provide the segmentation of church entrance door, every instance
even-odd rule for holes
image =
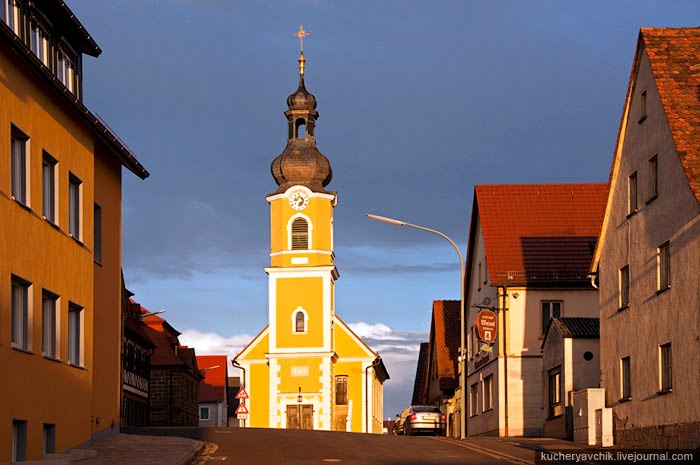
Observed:
[[[313,430],[313,404],[298,404],[296,405],[287,405],[287,429],[304,429]]]

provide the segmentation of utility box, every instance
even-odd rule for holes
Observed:
[[[595,409],[595,445],[601,447],[613,447],[613,431],[612,408]]]
[[[596,440],[597,424],[596,411],[605,409],[605,390],[602,388],[587,388],[573,393],[573,430],[574,442],[589,445],[596,445]],[[601,426],[604,421],[605,414],[601,414]],[[601,442],[604,435],[601,428]],[[610,423],[612,422],[612,416],[610,411]],[[612,423],[610,427],[612,430]]]

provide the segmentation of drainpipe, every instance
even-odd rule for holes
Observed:
[[[505,421],[505,437],[509,437],[509,415],[508,392],[508,364],[507,325],[506,321],[507,309],[507,286],[501,286],[502,298],[502,303],[501,307],[502,315],[502,322],[503,330],[502,334],[503,340],[504,374],[504,387],[505,397],[504,401],[505,413],[504,417]]]
[[[239,364],[236,359],[232,359],[232,365],[236,368],[242,370],[243,374],[241,384],[241,389],[245,389],[245,382],[246,370],[243,366]],[[246,427],[246,421],[247,420],[243,419],[243,426],[241,427]],[[244,403],[244,399],[239,399],[239,404],[242,400]]]
[[[371,367],[373,369],[381,363],[381,358],[377,357],[372,364],[365,368],[365,432],[369,434],[368,420],[369,422],[369,399],[368,378],[368,371]]]

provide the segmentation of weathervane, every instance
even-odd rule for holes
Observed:
[[[292,34],[294,36],[300,39],[300,50],[303,55],[303,38],[311,34],[311,32],[310,31],[306,31],[303,29],[303,25],[300,25],[298,31]]]

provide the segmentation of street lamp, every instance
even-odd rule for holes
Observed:
[[[370,219],[379,221],[399,226],[407,226],[432,233],[441,236],[451,244],[458,254],[460,266],[460,334],[459,365],[461,370],[460,381],[461,390],[460,407],[460,438],[464,440],[466,429],[466,404],[465,400],[466,396],[465,389],[466,384],[465,355],[465,311],[464,300],[465,272],[463,256],[459,248],[451,238],[439,231],[403,221],[371,214],[365,215]]]

